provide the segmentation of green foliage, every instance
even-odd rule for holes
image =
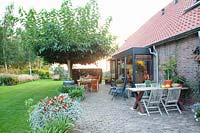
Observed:
[[[74,124],[75,123],[71,120],[67,118],[66,119],[60,118],[56,118],[58,119],[55,119],[52,121],[45,124],[45,128],[43,129],[34,131],[34,133],[69,133],[72,128],[73,128]]]
[[[165,63],[160,66],[163,71],[164,71],[165,75],[164,74],[165,79],[169,79],[167,80],[171,79],[172,79],[172,78],[175,74],[176,73],[176,69],[177,61],[175,57],[170,57],[170,59]]]
[[[195,117],[196,121],[200,121],[200,109],[195,112]]]
[[[84,89],[75,89],[71,90],[70,94],[69,92],[70,97],[77,99],[82,100],[85,98],[85,93]]]
[[[196,100],[200,102],[200,95],[199,84],[197,82],[191,81],[187,81],[183,83],[185,84],[184,85],[188,86],[190,89],[189,97],[191,97]]]
[[[82,86],[69,85],[65,86],[63,85],[59,87],[58,90],[60,93],[68,93],[71,98],[79,99],[79,97],[81,101],[82,100],[85,98],[85,94],[84,87]]]
[[[59,79],[65,79],[67,77],[66,74],[67,73],[64,69],[64,68],[59,65],[55,67],[51,67],[51,69],[50,70],[53,75],[59,75]]]
[[[108,72],[104,72],[103,75],[103,79],[111,79],[111,76],[110,71],[106,71]]]
[[[175,75],[172,77],[173,83],[178,83],[183,84],[187,81],[186,80],[184,77],[176,75]]]
[[[122,84],[123,82],[123,80],[122,79],[118,79],[114,82],[117,84]]]
[[[14,5],[12,4],[8,6],[7,5],[5,13],[2,20],[1,19],[0,28],[0,60],[0,64],[4,65],[5,70],[7,71],[9,65],[17,64],[17,61],[15,57],[19,58],[18,54],[19,55],[18,53],[20,50],[18,46],[18,41],[15,36],[16,30],[17,29],[13,27],[15,27],[18,20],[14,15],[13,10],[14,12]]]
[[[18,79],[12,76],[6,75],[0,75],[0,86],[4,86],[5,85],[6,86],[15,85],[20,81],[16,80]]]
[[[36,107],[33,105],[33,101],[35,101],[31,98],[27,99],[29,100],[25,100],[25,106],[27,107],[27,111],[29,114],[32,110],[33,112],[33,109]]]
[[[59,65],[58,66],[51,69],[51,71],[52,71],[54,75],[63,75],[64,71],[64,68]]]
[[[65,80],[70,81],[74,80],[71,78],[65,78]]]
[[[50,78],[50,74],[48,70],[40,69],[32,69],[32,74],[38,74],[40,77],[40,79],[49,79]],[[27,70],[22,70],[21,73],[25,74],[29,74],[30,70],[26,69]]]
[[[53,62],[66,63],[69,59],[72,64],[77,63],[84,64],[88,63],[92,63],[107,56],[112,54],[115,50],[116,47],[113,44],[114,37],[109,33],[109,29],[111,21],[111,17],[107,18],[104,25],[99,25],[100,16],[97,4],[95,0],[91,0],[85,5],[81,7],[73,7],[71,0],[64,0],[59,10],[54,9],[50,11],[43,10],[38,13],[32,9],[26,12],[22,9],[20,11],[21,16],[20,19],[25,28],[23,36],[24,44],[33,46],[36,50],[38,55],[43,56],[46,61]]]

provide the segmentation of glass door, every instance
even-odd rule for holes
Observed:
[[[151,80],[153,79],[152,68],[152,55],[136,55],[136,83],[144,83],[145,80]]]

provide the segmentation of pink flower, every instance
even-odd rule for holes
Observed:
[[[61,107],[64,109],[66,109],[66,106],[64,105]]]
[[[65,97],[62,95],[59,97],[63,99]]]
[[[44,107],[44,111],[47,111],[47,109],[45,105]]]

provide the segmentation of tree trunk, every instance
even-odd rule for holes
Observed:
[[[4,64],[5,72],[8,73],[8,68],[7,63],[6,52],[5,41],[3,39],[3,56]]]
[[[5,68],[5,72],[8,73],[8,68],[6,60],[4,63]]]
[[[31,62],[29,60],[29,74],[32,75]]]
[[[72,65],[71,60],[67,60],[68,72],[68,78],[72,78],[72,69],[73,63]]]

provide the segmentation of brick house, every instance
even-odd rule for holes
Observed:
[[[112,78],[116,79],[121,75],[128,73],[132,76],[133,87],[135,83],[140,83],[144,81],[143,77],[144,73],[150,74],[150,80],[163,80],[163,72],[159,70],[158,66],[164,63],[172,57],[176,55],[177,61],[177,72],[179,76],[184,76],[187,80],[194,81],[198,81],[197,72],[200,69],[199,62],[195,60],[194,50],[198,47],[200,47],[200,0],[174,0],[156,14],[141,27],[133,34],[129,37],[116,53],[112,56],[111,65],[111,70]]]

